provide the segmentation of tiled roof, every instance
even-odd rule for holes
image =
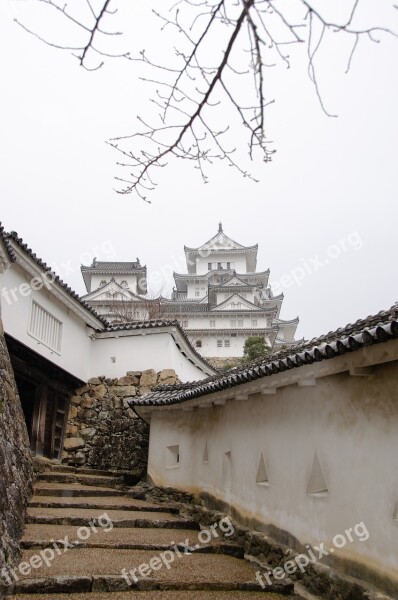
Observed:
[[[15,231],[8,233],[2,232],[2,239],[5,239],[13,255],[13,260],[17,259],[16,258],[9,242],[10,239],[17,244],[28,256],[34,260],[36,264],[46,272],[51,273],[55,282],[61,287],[76,301],[88,312],[104,325],[108,325],[108,321],[101,316],[85,302],[81,299],[79,295],[66,284],[43,260],[36,255],[33,251],[18,235]]]
[[[122,273],[132,271],[140,270],[144,270],[147,268],[136,261],[134,262],[118,262],[98,261],[94,260],[91,266],[82,265],[80,270],[99,271],[105,271],[120,272]]]
[[[296,344],[267,356],[265,359],[259,360],[239,368],[232,369],[223,375],[214,376],[198,382],[193,382],[171,386],[159,386],[151,393],[139,399],[134,399],[129,402],[133,406],[165,406],[179,403],[243,384],[253,380],[273,375],[288,370],[335,357],[371,345],[384,342],[398,337],[398,304],[388,309],[368,317],[306,342]]]
[[[6,250],[8,255],[11,262],[14,262],[16,258],[11,246],[7,238],[7,234],[4,229],[3,225],[0,222],[0,238]]]

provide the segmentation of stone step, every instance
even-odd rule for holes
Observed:
[[[240,558],[244,556],[243,548],[225,538],[220,534],[216,538],[214,532],[212,539],[206,543],[200,543],[198,536],[199,531],[176,529],[115,528],[111,530],[100,528],[95,532],[91,533],[90,537],[86,540],[79,539],[78,527],[49,525],[35,525],[31,524],[26,526],[23,539],[21,545],[23,549],[40,549],[48,547],[56,540],[63,541],[59,546],[64,547],[66,542],[73,544],[79,540],[79,547],[142,550],[149,550],[153,551],[171,549],[176,545],[180,548],[187,547],[193,548],[198,545],[201,546],[194,551],[217,553],[221,553]]]
[[[66,483],[81,483],[85,485],[89,485],[109,487],[116,485],[124,485],[124,477],[118,477],[99,475],[92,475],[76,473],[64,473],[53,471],[45,471],[38,476],[38,481]]]
[[[124,476],[128,477],[133,476],[131,472],[123,470],[118,471],[113,469],[105,470],[93,469],[85,467],[76,467],[68,465],[56,463],[49,465],[49,470],[54,472],[65,473],[79,474],[88,475],[111,476],[115,476],[117,477]]]
[[[88,509],[76,508],[33,508],[27,509],[26,523],[61,525],[90,526],[90,523],[97,520],[102,517],[102,522],[109,522],[110,520],[113,527],[137,527],[152,528],[199,529],[198,524],[190,519],[186,519],[182,517],[165,512],[136,511],[110,510],[98,509],[92,508]]]
[[[130,498],[122,497],[109,498],[95,497],[86,497],[83,499],[61,497],[57,498],[42,496],[36,496],[35,494],[29,504],[30,507],[39,508],[63,508],[94,509],[111,510],[115,509],[125,511],[136,511],[159,512],[174,514],[179,514],[179,510],[176,506],[158,505],[148,502],[144,502]]]
[[[230,591],[217,591],[201,590],[195,591],[187,590],[183,591],[152,591],[146,592],[142,590],[139,594],[139,600],[287,600],[286,596],[282,596],[276,593],[258,592]],[[40,600],[137,600],[137,592],[93,593],[84,594],[41,594]],[[39,598],[36,594],[9,596],[7,600],[38,600]]]
[[[40,482],[35,484],[34,491],[35,496],[60,497],[64,498],[75,497],[126,497],[125,491],[106,487],[81,485],[80,483],[68,483],[46,482]]]
[[[94,549],[81,548],[64,552],[59,556],[54,550],[51,555],[47,553],[47,564],[36,563],[36,569],[28,568],[32,561],[38,561],[40,553],[33,550],[25,550],[22,555],[23,575],[20,571],[16,574],[13,593],[33,593],[37,594],[69,592],[104,592],[127,591],[132,588],[139,591],[160,590],[263,591],[256,577],[256,567],[247,561],[225,555],[200,553],[185,554],[181,552],[165,551],[158,553],[146,550]],[[288,582],[281,582],[266,591],[293,592],[293,585]]]

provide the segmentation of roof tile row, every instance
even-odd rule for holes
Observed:
[[[276,352],[262,359],[246,365],[240,368],[235,368],[222,375],[217,375],[198,382],[190,382],[173,386],[159,386],[150,394],[142,398],[129,401],[132,406],[163,406],[176,404],[230,388],[261,378],[273,375],[288,370],[335,357],[371,345],[384,342],[398,337],[398,306],[395,305],[389,309],[360,320],[314,339],[291,346],[287,349]]]

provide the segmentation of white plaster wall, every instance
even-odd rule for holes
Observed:
[[[243,334],[235,337],[230,337],[230,335],[224,335],[213,333],[213,335],[202,335],[199,333],[194,336],[189,335],[189,330],[187,333],[194,347],[205,357],[217,357],[224,358],[233,356],[234,357],[243,356],[243,348],[246,337]],[[202,346],[197,348],[195,344],[197,340],[201,340]],[[217,340],[222,340],[222,347],[217,347]],[[229,340],[230,346],[225,346],[225,340]]]
[[[12,268],[8,269],[2,276],[1,284],[2,290],[1,302],[3,323],[5,332],[60,367],[79,378],[86,381],[89,371],[90,339],[88,335],[88,329],[83,321],[82,321],[70,311],[45,288],[36,291],[26,285],[33,279],[28,275],[17,265],[13,264]],[[62,330],[62,341],[60,355],[49,349],[28,334],[28,328],[32,299],[63,323]],[[6,291],[11,302],[7,301]],[[27,295],[24,295],[24,290],[27,290]],[[26,284],[22,289],[21,284]]]
[[[180,320],[188,321],[188,329],[213,329],[210,325],[210,320],[216,320],[215,328],[231,329],[231,319],[236,321],[235,329],[244,328],[256,328],[251,323],[253,319],[257,319],[257,328],[267,328],[267,317],[263,316],[263,317],[254,314],[246,315],[241,311],[228,311],[228,314],[222,315],[216,315],[211,313],[204,313],[199,315],[187,312],[183,319]],[[243,325],[238,328],[237,323],[238,320],[243,320]]]
[[[101,275],[93,274],[91,280],[91,291],[93,291],[100,287],[100,282],[103,281],[110,282],[113,277],[117,283],[121,285],[121,281],[127,281],[130,292],[137,293],[137,275],[119,275],[121,276],[116,275],[110,276],[112,275]]]
[[[170,368],[175,370],[181,381],[199,380],[205,378],[206,374],[188,360],[178,349],[170,333],[165,332],[140,335],[134,335],[98,338],[92,342],[90,366],[90,377],[105,375],[109,377],[122,377],[127,371],[153,369],[157,371]]]
[[[187,298],[191,299],[195,299],[197,300],[202,298],[206,296],[208,292],[208,285],[206,280],[202,280],[199,284],[192,283],[194,282],[189,282],[187,286]],[[195,293],[198,289],[200,295],[196,297]]]
[[[244,254],[245,253],[233,255],[227,254],[218,254],[215,256],[210,254],[208,257],[198,257],[196,260],[196,269],[198,274],[205,274],[209,271],[208,267],[208,263],[217,263],[219,262],[224,263],[231,262],[231,268],[236,270],[239,273],[247,273],[246,258]]]
[[[349,558],[398,580],[398,521],[393,521],[394,507],[398,500],[398,470],[396,465],[398,453],[398,383],[396,375],[398,364],[394,362],[377,367],[373,381],[343,373],[318,380],[317,386],[301,388],[294,385],[279,389],[275,396],[252,395],[245,401],[227,400],[227,405],[204,409],[197,408],[192,412],[158,410],[152,414],[149,460],[149,473],[156,484],[192,491],[206,491],[236,507],[249,521],[256,518],[265,525],[271,524],[296,536],[300,542],[318,545],[322,542],[330,549],[334,536],[363,521],[370,535],[368,541],[355,541],[338,551],[341,558]],[[328,485],[329,495],[324,498],[307,495],[307,486],[315,453],[317,452]],[[166,446],[180,444],[181,463],[177,468],[166,468],[164,462]],[[261,453],[264,457],[269,478],[269,487],[255,484]],[[232,454],[232,480],[230,491],[223,477],[223,462],[226,451]],[[203,453],[207,441],[210,462],[203,464]]]

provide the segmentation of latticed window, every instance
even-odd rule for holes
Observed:
[[[28,332],[29,334],[44,345],[55,352],[60,353],[61,349],[62,329],[62,322],[55,317],[34,301],[32,302]]]

